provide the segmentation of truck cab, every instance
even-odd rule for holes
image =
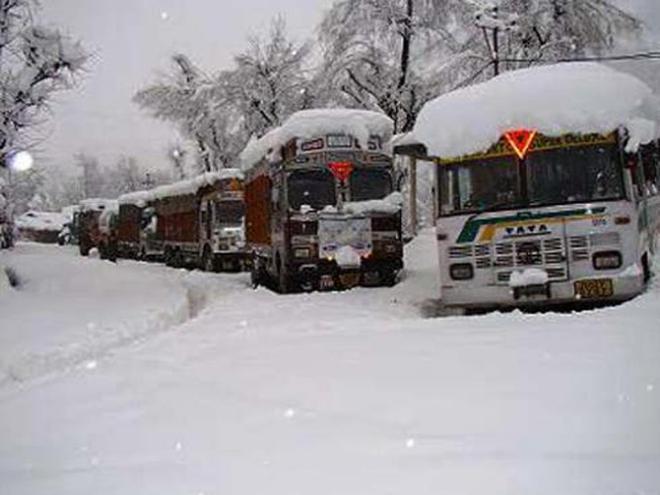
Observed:
[[[246,173],[247,241],[253,255],[252,278],[255,285],[269,285],[284,293],[300,290],[320,290],[343,289],[358,286],[393,285],[403,265],[403,247],[401,231],[401,196],[396,190],[392,158],[383,145],[388,141],[386,117],[372,112],[337,110],[325,110],[296,113],[279,132],[288,138],[291,134],[289,128],[297,129],[311,117],[318,129],[317,133],[291,137],[265,155]],[[362,125],[348,126],[340,124],[345,116],[349,123],[358,113]],[[272,136],[265,139],[272,142]]]

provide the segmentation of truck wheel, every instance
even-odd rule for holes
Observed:
[[[293,284],[282,262],[278,260],[278,292],[282,294],[287,294],[293,292]]]
[[[268,280],[268,276],[266,272],[264,262],[259,259],[256,255],[254,255],[250,264],[250,268],[251,284],[253,289],[257,288],[261,285],[267,285]]]
[[[202,257],[202,269],[207,272],[211,273],[216,272],[216,265],[213,254],[212,254],[210,249],[207,246],[204,250]]]
[[[387,271],[383,271],[381,274],[381,281],[383,286],[388,287],[392,287],[396,285],[397,279],[397,272],[394,270],[389,270]]]
[[[118,258],[118,249],[116,245],[112,244],[108,246],[108,259],[111,261],[116,263]]]
[[[650,280],[652,276],[652,274],[649,262],[648,256],[649,255],[645,254],[642,259],[643,276],[643,280],[646,285]]]
[[[170,247],[166,247],[164,253],[164,261],[167,267],[172,267],[174,266],[173,261],[173,253],[171,248]]]
[[[81,256],[87,256],[89,255],[90,247],[85,244],[81,243],[79,246],[79,251]]]
[[[101,243],[98,246],[99,257],[102,261],[103,260],[107,259],[107,255],[106,248],[105,244]]]

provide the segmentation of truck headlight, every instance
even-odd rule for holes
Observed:
[[[607,251],[605,252],[598,252],[593,255],[593,267],[597,270],[608,270],[620,268],[622,265],[622,256],[620,252],[616,251]]]
[[[303,247],[305,248],[295,248],[294,251],[294,257],[297,258],[310,258],[311,256],[311,249],[307,247]]]
[[[453,280],[471,280],[474,276],[474,270],[472,264],[468,263],[459,263],[450,265],[450,275]]]

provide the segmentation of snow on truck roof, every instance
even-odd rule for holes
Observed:
[[[150,201],[161,199],[168,197],[181,196],[196,194],[202,188],[223,180],[234,179],[243,180],[243,173],[238,169],[232,168],[228,168],[213,172],[209,172],[190,179],[185,180],[170,184],[157,187],[151,190],[134,192],[120,196],[118,200],[120,204],[127,204],[139,206],[144,206]]]
[[[564,63],[508,72],[483,83],[453,91],[428,102],[420,112],[413,131],[394,140],[394,146],[419,143],[425,145],[429,156],[452,158],[486,151],[508,131],[522,128],[533,129],[547,136],[559,136],[565,134],[609,133],[623,126],[629,130],[628,151],[635,151],[639,145],[660,137],[660,102],[647,85],[635,77],[596,63]]]
[[[54,212],[33,211],[31,210],[16,218],[15,225],[20,229],[40,231],[60,231],[68,220],[66,216],[60,213]]]
[[[106,199],[100,198],[91,198],[80,201],[80,210],[84,212],[85,211],[101,211],[107,209],[111,209],[115,210],[118,208],[118,204],[117,200]]]
[[[243,170],[248,170],[262,159],[272,153],[275,157],[282,146],[294,138],[309,139],[334,133],[349,134],[356,138],[361,145],[366,149],[370,137],[375,135],[381,137],[385,143],[391,140],[393,129],[392,119],[381,113],[366,110],[344,109],[315,109],[300,111],[290,116],[281,127],[276,128],[269,132],[261,138],[250,142],[240,156]]]

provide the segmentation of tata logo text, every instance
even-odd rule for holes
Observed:
[[[508,227],[505,228],[505,237],[509,238],[514,237],[520,237],[534,235],[544,235],[551,234],[551,231],[546,224],[532,224],[530,225],[524,225]]]

